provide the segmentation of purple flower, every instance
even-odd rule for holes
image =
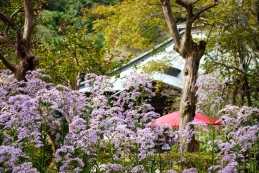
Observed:
[[[123,166],[119,164],[106,164],[104,167],[104,169],[106,173],[115,172],[123,172],[125,170]]]
[[[55,153],[55,157],[57,162],[61,162],[65,157],[68,158],[71,156],[71,152],[73,155],[74,151],[74,147],[72,146],[63,146],[59,148]],[[64,155],[60,153],[64,153],[66,155]]]
[[[22,172],[20,173],[24,172],[33,173],[38,173],[37,169],[32,167],[32,163],[30,162],[25,162],[21,164],[22,165],[16,166],[14,167],[12,171],[13,173]]]
[[[181,173],[197,173],[198,172],[196,168],[188,168],[190,169],[186,169]]]
[[[142,165],[139,165],[135,166],[135,167],[131,169],[131,173],[143,173],[147,172],[145,171],[143,166]]]
[[[212,173],[218,170],[221,170],[223,168],[219,165],[215,165],[210,167],[209,166],[208,171],[210,173]]]
[[[223,84],[222,83],[219,79],[208,74],[199,77],[196,82],[196,86],[198,87],[198,91],[197,89],[196,94],[198,97],[198,102],[196,103],[197,107],[197,112],[205,112],[209,110],[210,111],[214,112],[218,110],[219,110],[220,107],[224,100],[221,95],[221,89]]]
[[[6,171],[10,171],[14,169],[17,169],[21,166],[22,168],[22,165],[20,165],[16,168],[16,167],[20,162],[21,160],[19,159],[25,159],[29,157],[27,156],[26,156],[20,148],[16,148],[9,146],[2,146],[4,145],[0,146],[0,165],[3,165],[2,169],[4,169]]]
[[[227,164],[227,166],[221,170],[217,172],[222,173],[230,172],[233,173],[237,173],[238,172],[236,167],[239,165],[237,162],[229,162],[231,163]]]
[[[68,159],[64,160],[62,166],[60,167],[60,171],[65,172],[70,171],[78,173],[82,171],[82,167],[83,168],[85,164],[83,162],[80,158],[66,158]]]

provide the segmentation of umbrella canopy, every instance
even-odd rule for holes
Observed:
[[[168,114],[156,119],[154,125],[166,125],[174,127],[179,127],[180,117],[180,112],[178,111],[176,112],[175,112]],[[199,113],[195,113],[194,121],[197,121],[202,122],[207,124],[216,125],[220,125],[222,124],[221,121],[217,120],[216,118],[210,117],[210,116]]]

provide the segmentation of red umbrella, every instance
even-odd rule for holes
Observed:
[[[180,116],[180,112],[178,111],[176,112],[175,112],[168,114],[156,119],[154,123],[154,125],[166,125],[174,127],[179,127]],[[210,116],[199,113],[195,113],[194,121],[199,121],[207,124],[216,125],[220,125],[222,124],[221,121],[217,120],[216,118],[210,117]]]

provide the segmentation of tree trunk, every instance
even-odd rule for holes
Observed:
[[[245,96],[246,96],[247,100],[247,106],[250,106],[248,107],[252,106],[252,104],[250,92],[250,86],[249,88],[248,80],[246,75],[244,75],[243,79],[243,83],[242,90],[244,91],[242,91]]]
[[[245,95],[246,95],[247,101],[247,106],[250,106],[248,107],[252,106],[251,96],[250,93],[250,89],[247,76],[248,75],[244,74],[243,79],[243,84],[242,88]],[[242,56],[242,67],[245,72],[249,71],[248,70],[248,63],[247,65],[244,61],[244,59]]]
[[[195,86],[198,75],[199,63],[200,59],[195,53],[191,53],[187,59],[186,60],[184,69],[183,74],[184,72],[184,84],[181,102],[180,107],[180,116],[181,114],[180,123],[180,130],[183,130],[186,126],[186,124],[194,119],[196,106],[196,88]],[[187,139],[184,137],[180,138],[181,140],[181,144],[183,148],[183,150],[187,150],[189,152],[193,152],[194,150],[194,135],[189,143],[187,143]],[[193,130],[193,126],[191,126],[192,131]]]
[[[238,93],[238,86],[234,86],[234,88],[232,94],[231,104],[234,105],[235,105],[237,93]]]
[[[33,32],[34,20],[34,16],[33,1],[31,0],[24,0],[24,12],[25,18],[24,25],[24,29],[22,38],[16,38],[16,55],[19,60],[20,58],[20,63],[17,67],[15,72],[15,78],[18,80],[24,80],[25,78],[26,73],[30,70],[34,70],[36,66],[38,63],[39,58],[35,56],[32,54],[31,45]],[[21,36],[17,33],[17,37]]]
[[[33,70],[34,70],[36,66],[38,63],[39,59],[38,57],[31,54],[31,55],[24,54],[26,55],[25,56],[21,58],[18,59],[20,59],[20,63],[16,68],[14,72],[14,74],[15,78],[19,81],[21,80],[25,80],[25,76],[28,71]]]
[[[175,43],[174,48],[186,61],[184,69],[184,84],[181,102],[180,107],[180,130],[183,130],[188,122],[192,121],[194,119],[195,111],[196,98],[195,94],[196,90],[195,86],[198,75],[199,62],[204,53],[206,46],[206,41],[200,41],[196,44],[192,39],[191,31],[193,23],[198,19],[201,14],[207,11],[218,4],[218,0],[214,0],[210,3],[205,5],[200,8],[195,10],[196,11],[194,14],[194,7],[197,1],[195,2],[191,2],[183,0],[175,0],[174,2],[182,7],[186,8],[186,18],[187,16],[185,31],[182,37],[177,28],[175,19],[170,2],[170,0],[160,0],[165,18],[171,35],[173,38]],[[192,137],[191,142],[187,145],[187,139],[180,136],[180,142],[183,149],[191,152],[194,151],[194,136]]]

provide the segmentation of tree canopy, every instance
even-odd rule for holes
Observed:
[[[12,48],[14,46],[13,42],[17,37],[16,31],[12,28],[8,30],[8,40],[7,38],[6,25],[10,28],[11,23],[6,24],[5,17],[10,16],[10,21],[14,22],[18,29],[22,29],[24,24],[24,20],[33,24],[29,33],[34,36],[27,50],[26,56],[31,58],[31,49],[37,54],[37,62],[40,56],[39,67],[44,68],[52,77],[54,83],[62,83],[70,86],[75,89],[77,88],[76,83],[77,77],[79,73],[85,73],[92,72],[99,74],[111,75],[114,70],[129,60],[130,54],[124,55],[122,56],[114,44],[104,47],[103,46],[104,36],[93,31],[92,24],[94,18],[83,17],[83,9],[86,10],[91,7],[96,3],[103,4],[112,4],[119,3],[119,0],[109,1],[102,0],[98,1],[90,1],[86,0],[74,1],[75,0],[67,1],[62,0],[60,1],[23,1],[19,0],[15,1],[6,1],[1,3],[2,19],[3,23],[0,23],[2,37],[0,43],[3,49],[1,59],[2,60],[1,67],[2,69],[8,67],[12,72],[16,71],[13,67],[17,66],[21,69],[23,66]],[[34,18],[26,18],[23,7],[24,5],[26,8],[26,2],[31,3],[30,7],[34,12]],[[20,75],[19,80],[24,79],[24,74],[29,70],[33,70],[37,63],[32,67],[28,68]],[[30,61],[28,57],[24,59],[28,59],[29,64],[36,61]],[[25,62],[23,57],[22,63]]]
[[[73,88],[77,88],[77,77],[79,73],[87,73],[91,72],[96,74],[109,75],[113,74],[113,70],[119,67],[128,61],[130,57],[129,55],[122,55],[118,50],[114,44],[103,46],[104,36],[93,30],[92,23],[96,16],[88,17],[83,16],[83,12],[91,7],[96,3],[105,4],[112,4],[120,2],[118,1],[94,1],[90,1],[82,0],[80,1],[62,1],[50,3],[43,8],[47,9],[42,12],[41,17],[42,22],[37,26],[38,34],[42,36],[39,41],[41,43],[38,47],[39,54],[42,55],[42,60],[40,63],[40,67],[46,70],[54,78],[53,82],[69,85]]]
[[[249,1],[236,1],[232,0],[219,4],[216,8],[212,9],[210,21],[204,21],[204,24],[207,26],[209,42],[208,47],[205,67],[208,73],[215,72],[223,78],[226,84],[226,88],[229,89],[228,99],[231,104],[254,106],[258,105],[258,93],[257,95],[258,86],[255,81],[258,80],[259,69],[258,62],[258,52],[259,48],[258,39],[258,24],[259,20],[258,16],[259,12],[258,5],[258,1],[253,0]]]
[[[121,3],[113,6],[109,5],[96,6],[91,9],[91,11],[87,11],[84,15],[94,15],[98,14],[98,18],[94,22],[94,28],[104,34],[106,38],[105,42],[109,44],[109,43],[114,42],[121,47],[126,45],[135,48],[142,48],[146,49],[151,47],[163,41],[169,35],[165,31],[166,26],[159,2],[154,0],[149,1],[143,0],[145,1],[124,1]]]

